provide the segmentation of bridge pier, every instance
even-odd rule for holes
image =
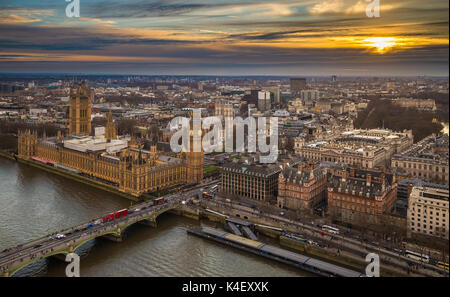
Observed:
[[[143,220],[138,223],[142,224],[146,226],[149,226],[155,228],[157,227],[157,224],[156,219],[152,219],[154,220]]]
[[[112,234],[106,234],[101,237],[111,241],[116,242],[122,242],[124,238],[123,237],[122,235],[120,226],[117,226],[116,233]]]
[[[65,254],[57,254],[50,257],[53,258],[63,262],[65,262],[66,256]]]
[[[110,241],[117,242],[122,242],[123,240],[122,236],[121,235],[111,234],[106,234],[101,237]]]
[[[8,267],[6,267],[3,272],[3,277],[9,277],[9,272]]]

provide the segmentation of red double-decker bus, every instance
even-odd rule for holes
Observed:
[[[108,222],[106,221],[114,220],[115,217],[114,213],[109,213],[108,215],[103,217],[103,222]]]
[[[115,213],[115,218],[119,218],[128,214],[128,209],[122,209],[124,210],[120,210],[116,212]]]
[[[128,209],[125,209],[110,213],[106,216],[103,217],[103,222],[105,222],[119,218],[124,216],[128,214]]]

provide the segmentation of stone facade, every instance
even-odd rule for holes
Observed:
[[[277,197],[278,183],[278,176],[281,170],[278,166],[273,164],[267,165],[246,164],[234,163],[228,163],[223,166],[221,170],[221,181],[222,183],[221,190],[224,194],[231,195],[236,195],[240,197],[258,200],[267,202],[273,200]]]
[[[90,133],[90,121],[84,119],[85,114],[90,116],[90,105],[92,92],[83,85],[78,90],[75,95],[71,93],[71,100],[69,126],[70,133],[77,136],[73,138],[65,138],[60,131],[57,137],[39,139],[36,132],[28,130],[19,132],[18,139],[18,157],[26,159],[34,159],[52,166],[76,172],[115,187],[119,190],[135,196],[139,196],[144,193],[157,191],[174,185],[199,183],[203,178],[203,150],[199,152],[183,152],[173,156],[162,155],[157,150],[155,145],[151,146],[150,150],[144,150],[133,137],[129,143],[123,139],[118,139],[111,112],[108,116],[108,121],[105,132],[105,137],[89,136],[84,134]],[[87,100],[81,107],[80,101]],[[89,124],[89,128],[83,126]]]
[[[313,166],[308,166],[304,164],[300,164],[296,167],[287,167],[282,170],[279,176],[278,183],[278,194],[277,203],[280,208],[286,208],[294,210],[311,210],[325,202],[326,198],[327,182],[326,172],[322,168]]]
[[[333,162],[338,162],[353,166],[360,166],[363,168],[371,169],[380,166],[389,166],[392,155],[401,152],[411,145],[413,140],[411,131],[406,131],[397,133],[387,130],[381,130],[373,129],[371,130],[357,130],[340,133],[331,139],[327,140],[311,142],[308,143],[300,140],[296,140],[295,150],[297,154],[311,161],[318,162],[324,161]]]
[[[69,135],[91,135],[91,110],[94,92],[86,86],[83,82],[75,91],[70,87],[69,102]]]
[[[408,237],[412,234],[419,234],[433,237],[437,237],[449,240],[449,204],[448,200],[449,196],[449,190],[440,188],[424,187],[417,186],[413,188],[408,202],[407,223],[407,227]]]
[[[338,175],[330,175],[328,182],[328,194],[327,198],[328,202],[328,212],[333,219],[357,225],[372,224],[379,223],[379,219],[383,214],[392,212],[395,206],[397,191],[397,186],[394,175],[383,172],[351,168],[347,168]]]
[[[448,154],[449,150],[448,145],[449,145],[448,136],[442,136],[430,135],[419,142],[409,147],[406,151],[401,154],[394,154],[391,161],[391,168],[395,169],[399,173],[405,174],[410,178],[419,178],[427,181],[449,185],[449,163]]]

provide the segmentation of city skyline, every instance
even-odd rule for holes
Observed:
[[[359,0],[317,1],[193,1],[188,3],[180,1],[80,1],[80,18],[68,18],[65,13],[67,1],[29,1],[23,0],[0,4],[0,49],[0,66],[2,72],[21,73],[62,73],[162,75],[201,75],[324,76],[334,74],[342,76],[448,76],[448,2],[436,0],[426,3],[414,0],[396,1],[380,0],[380,18],[368,18],[365,13],[367,2]]]

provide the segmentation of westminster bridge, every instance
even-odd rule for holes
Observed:
[[[202,192],[200,188],[208,184],[201,184],[187,191],[169,195],[164,197],[164,203],[154,205],[153,201],[145,202],[128,208],[128,214],[118,218],[104,222],[102,217],[71,227],[59,232],[59,238],[54,234],[45,236],[23,244],[5,250],[0,253],[0,276],[12,276],[23,268],[42,259],[54,256],[58,258],[64,257],[89,241],[99,237],[118,242],[122,241],[124,237],[124,232],[126,228],[136,223],[140,223],[154,227],[158,224],[156,220],[159,215],[182,206],[181,201],[191,197]]]

